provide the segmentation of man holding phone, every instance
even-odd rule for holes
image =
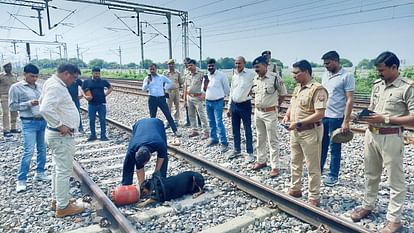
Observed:
[[[403,132],[404,130],[403,125],[410,125],[414,120],[414,81],[400,76],[399,69],[400,62],[397,56],[393,53],[388,51],[382,53],[376,58],[375,63],[378,74],[380,78],[374,82],[370,105],[368,110],[376,112],[367,116],[362,116],[361,120],[366,121],[369,125],[365,133],[365,139],[364,150],[365,156],[364,161],[365,169],[365,192],[362,207],[355,210],[351,215],[351,218],[355,223],[368,216],[374,208],[378,193],[383,167],[387,169],[390,189],[390,203],[389,203],[386,217],[387,221],[380,233],[396,232],[402,228],[401,216],[406,194],[405,174],[403,168],[404,147]]]
[[[151,118],[156,118],[158,106],[160,108],[168,122],[175,136],[179,137],[182,136],[178,133],[176,125],[172,117],[166,101],[165,93],[165,89],[170,89],[172,85],[172,81],[165,76],[157,74],[157,68],[156,64],[151,64],[149,67],[149,72],[148,76],[144,80],[142,89],[149,92],[149,96],[148,103],[150,115]]]
[[[42,90],[40,85],[36,83],[39,74],[39,70],[34,64],[27,64],[24,68],[24,80],[16,83],[11,86],[9,92],[9,105],[10,111],[18,111],[20,117],[23,133],[23,154],[21,159],[19,173],[17,179],[16,191],[19,193],[26,190],[26,182],[30,167],[31,159],[36,147],[37,155],[37,166],[35,179],[39,181],[50,181],[49,177],[45,175],[46,151],[45,134],[46,122],[40,114],[39,107],[39,100]]]

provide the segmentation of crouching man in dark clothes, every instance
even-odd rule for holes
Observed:
[[[193,198],[197,197],[203,193],[203,188],[205,183],[204,178],[200,173],[191,171],[185,171],[185,172],[178,174],[174,176],[169,176],[168,178],[164,178],[155,173],[151,179],[145,181],[143,185],[143,190],[145,201],[142,202],[137,206],[141,208],[149,204],[156,202],[160,202],[169,201],[183,196],[189,194],[193,194]]]
[[[134,124],[131,138],[129,144],[123,167],[122,185],[131,185],[133,181],[134,166],[135,164],[138,183],[141,186],[145,179],[144,165],[150,160],[151,153],[156,151],[158,155],[157,156],[156,165],[154,173],[159,171],[161,177],[165,178],[166,176],[168,164],[167,143],[166,135],[163,122],[156,118],[146,118],[138,121]]]

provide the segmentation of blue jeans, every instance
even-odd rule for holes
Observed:
[[[251,101],[250,100],[240,103],[236,103],[232,102],[230,107],[231,115],[232,126],[234,142],[234,150],[237,152],[241,152],[241,142],[240,127],[242,121],[245,130],[246,146],[246,150],[249,154],[253,153],[252,131],[251,124],[251,116],[252,108]]]
[[[125,158],[123,166],[122,177],[122,182],[121,180],[122,185],[131,185],[133,182],[133,178],[135,166],[135,161],[134,156],[135,158],[135,152],[134,154],[130,156]],[[164,159],[163,163],[160,169],[160,173],[162,177],[166,178],[167,174],[168,164],[168,154]]]
[[[20,165],[20,168],[18,176],[18,181],[26,181],[28,172],[29,172],[31,159],[34,152],[36,145],[37,155],[37,173],[42,173],[45,171],[46,155],[45,130],[47,124],[45,120],[22,120],[21,121],[23,137],[23,145],[24,149],[23,154]]]
[[[92,104],[88,104],[88,113],[90,129],[91,133],[90,137],[96,137],[96,131],[95,127],[96,113],[98,113],[101,131],[100,134],[102,139],[106,137],[106,104],[102,103],[97,105]]]
[[[329,140],[331,136],[333,131],[341,127],[344,118],[330,118],[324,117],[322,121],[324,127],[324,131],[322,143],[321,162],[321,171],[322,173],[327,157],[328,147],[330,147],[330,153],[331,155],[329,177],[330,176],[338,178],[339,174],[341,159],[341,143],[334,143]]]
[[[224,126],[222,117],[223,113],[224,105],[224,100],[223,98],[221,99],[212,101],[208,100],[206,100],[206,110],[209,124],[210,128],[210,136],[212,141],[214,142],[218,142],[217,131],[217,127],[220,138],[220,140],[221,144],[227,146],[228,144],[226,135],[226,131]]]
[[[148,103],[150,115],[151,118],[156,118],[158,106],[160,108],[167,120],[169,125],[170,125],[172,130],[174,133],[177,132],[177,129],[174,121],[172,117],[169,109],[167,104],[165,96],[158,96],[160,97],[154,96],[149,96]]]
[[[74,101],[75,105],[78,110],[80,119],[79,127],[79,131],[83,131],[82,121],[81,117],[80,106],[80,102],[78,101]]]

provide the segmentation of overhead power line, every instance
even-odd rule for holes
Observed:
[[[411,3],[397,4],[388,6],[384,6],[370,9],[366,10],[359,10],[351,12],[344,13],[340,13],[317,17],[313,18],[307,18],[297,17],[298,20],[294,21],[286,22],[282,23],[278,22],[273,22],[262,24],[260,25],[262,26],[257,26],[248,28],[244,28],[239,30],[235,30],[221,33],[208,34],[204,37],[209,37],[226,35],[244,32],[255,31],[262,29],[271,29],[272,26],[277,27],[282,26],[293,25],[298,24],[303,22],[318,21],[323,19],[339,17],[365,13],[378,11],[388,9],[395,8],[403,6],[407,6],[414,5],[414,2],[409,2]]]
[[[238,9],[244,8],[247,7],[254,5],[260,4],[264,2],[271,1],[269,0],[262,0],[258,1],[255,1],[245,4],[234,7],[229,8],[213,12],[202,15],[197,16],[193,17],[192,16],[192,20],[203,18],[207,17],[208,16],[220,14],[224,13]]]

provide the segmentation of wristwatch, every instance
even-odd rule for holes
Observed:
[[[390,117],[388,116],[384,116],[384,123],[386,124],[390,124]]]
[[[301,128],[302,127],[302,123],[300,122],[296,122],[296,128]]]

